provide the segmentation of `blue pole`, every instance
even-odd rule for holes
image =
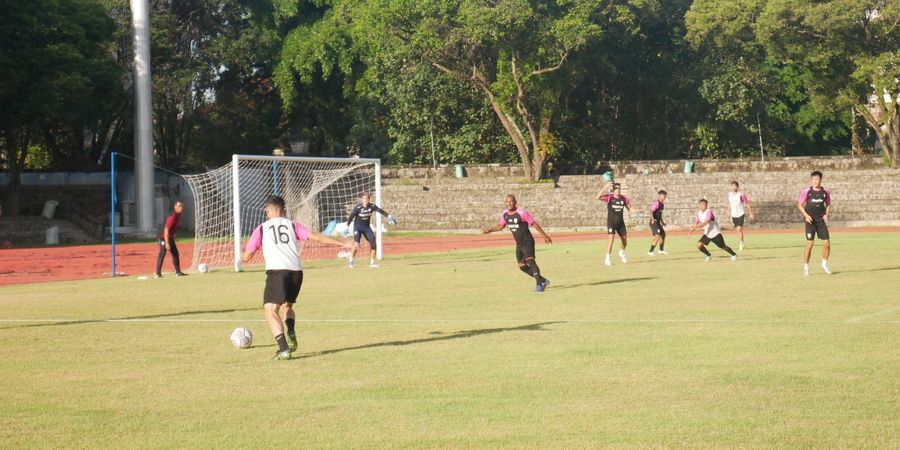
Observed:
[[[111,151],[111,167],[110,172],[111,194],[110,226],[111,232],[111,252],[112,276],[116,277],[116,225],[115,216],[116,194],[116,182],[115,169],[116,153]]]
[[[274,195],[278,195],[278,186],[277,165],[277,161],[273,161],[272,164],[273,179],[274,191]]]

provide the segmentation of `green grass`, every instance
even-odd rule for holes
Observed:
[[[708,265],[686,237],[671,238],[668,257],[646,257],[646,237],[632,242],[629,264],[603,268],[599,241],[538,246],[538,262],[553,284],[545,294],[532,293],[532,282],[517,270],[510,247],[387,258],[380,269],[357,268],[352,272],[336,261],[309,263],[298,309],[301,359],[273,362],[274,342],[261,321],[262,272],[216,273],[158,280],[110,279],[3,287],[0,295],[0,447],[338,448],[485,447],[526,448],[896,447],[900,441],[900,234],[835,234],[831,277],[820,274],[816,247],[813,277],[801,277],[802,235],[748,235],[749,247],[734,264],[717,249]],[[227,340],[231,329],[247,325],[255,334],[254,348],[235,351]],[[66,319],[63,323],[14,322],[10,319]]]

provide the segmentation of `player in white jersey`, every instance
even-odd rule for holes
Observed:
[[[733,225],[738,234],[740,239],[739,250],[744,250],[744,234],[743,229],[745,221],[745,217],[752,221],[754,216],[749,200],[745,193],[739,191],[739,181],[731,181],[731,189],[728,193],[728,202]]]
[[[295,315],[293,308],[302,285],[303,273],[298,248],[299,241],[310,240],[323,244],[349,248],[351,244],[345,244],[320,234],[315,234],[303,225],[283,217],[286,205],[282,197],[272,196],[266,200],[265,211],[268,220],[254,229],[242,255],[242,261],[246,263],[262,247],[266,268],[266,284],[263,297],[265,318],[278,346],[274,360],[290,359],[292,351],[296,350]],[[283,313],[285,321],[283,325],[279,310]],[[287,331],[287,339],[285,335],[285,327]]]
[[[691,233],[697,229],[703,229],[703,234],[697,243],[697,247],[705,256],[706,263],[711,260],[712,256],[706,247],[710,242],[714,243],[720,248],[730,254],[732,262],[736,260],[736,255],[732,249],[726,245],[718,223],[712,211],[708,207],[708,203],[706,199],[701,199],[699,202],[699,210],[695,216],[695,223],[691,229]]]

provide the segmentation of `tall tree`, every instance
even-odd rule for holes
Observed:
[[[432,2],[375,0],[362,1],[334,0],[329,11],[317,22],[299,27],[286,38],[279,78],[283,98],[290,99],[294,89],[292,72],[296,72],[304,82],[320,67],[326,75],[337,69],[345,73],[353,73],[355,61],[361,60],[371,67],[374,60],[400,46],[410,51],[410,66],[424,65],[469,84],[484,97],[516,148],[526,173],[532,178],[540,178],[547,159],[556,149],[558,140],[552,129],[560,114],[564,96],[570,92],[570,81],[566,76],[566,64],[585,46],[600,35],[604,12],[612,8],[608,3],[582,0],[548,1],[503,0],[498,2],[445,0]]]
[[[5,0],[2,4],[0,19],[0,109],[0,137],[4,145],[3,163],[13,176],[8,191],[7,205],[12,214],[18,214],[21,177],[30,144],[41,143],[54,149],[57,159],[65,159],[67,154],[83,159],[85,132],[110,108],[114,108],[121,83],[111,52],[115,24],[95,0]],[[79,164],[69,161],[68,166]]]

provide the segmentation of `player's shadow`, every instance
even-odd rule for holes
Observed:
[[[9,329],[47,327],[97,323],[101,323],[115,321],[136,321],[168,318],[204,314],[217,314],[247,311],[258,311],[260,308],[244,308],[240,309],[202,310],[162,314],[125,317],[63,321],[59,321],[38,323],[0,327],[0,330]]]
[[[458,331],[448,334],[439,334],[431,337],[407,340],[402,340],[374,343],[303,354],[294,359],[304,359],[334,354],[343,352],[383,347],[403,346],[466,338],[499,333],[521,331],[547,331],[544,326],[563,322],[544,322],[514,327],[494,328]]]
[[[884,267],[869,269],[840,270],[831,271],[833,275],[837,275],[847,273],[866,272],[870,272],[889,271],[900,270],[900,266],[895,266],[893,267]]]
[[[581,283],[562,285],[551,285],[550,290],[552,291],[592,286],[600,286],[612,284],[635,282],[653,280],[658,278],[656,277],[634,277],[628,278],[607,280],[585,283]]]

